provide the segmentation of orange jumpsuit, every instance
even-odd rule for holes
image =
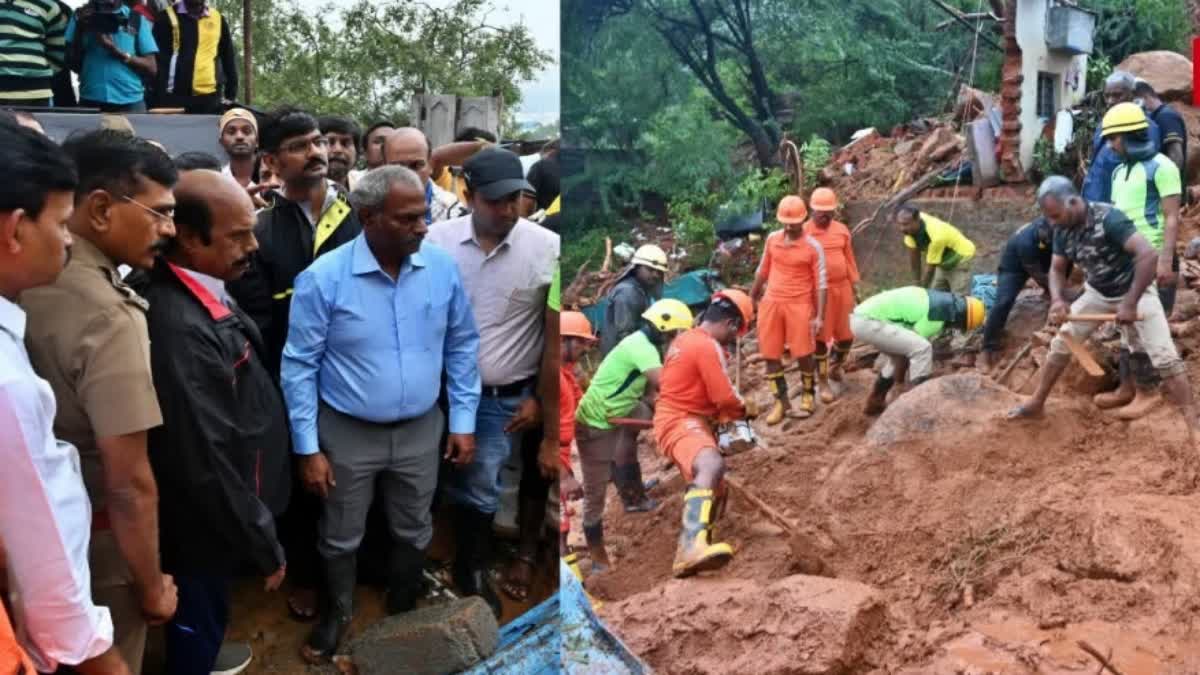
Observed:
[[[854,337],[850,327],[849,317],[855,306],[853,285],[859,282],[860,278],[853,250],[851,233],[845,224],[835,220],[826,228],[821,228],[811,221],[805,225],[805,233],[818,241],[824,249],[828,288],[825,315],[821,331],[817,338],[820,343],[852,341]]]
[[[784,231],[780,229],[767,237],[762,258],[756,274],[757,279],[767,281],[766,293],[760,305],[757,326],[760,353],[767,360],[780,360],[785,344],[794,358],[808,356],[815,351],[815,342],[810,323],[815,312],[816,292],[826,289],[827,277],[824,250],[816,239],[806,235],[796,240],[789,240]]]
[[[655,410],[653,431],[659,452],[672,460],[689,483],[694,479],[693,464],[698,454],[705,448],[719,449],[712,428],[712,420],[725,421],[743,418],[746,411],[742,400],[734,388],[727,373],[725,352],[718,342],[700,328],[694,328],[677,337],[668,349],[661,372],[660,388]]]
[[[3,603],[0,601],[0,673],[26,673],[30,675],[36,675],[36,671],[30,659],[18,643]]]
[[[574,363],[565,363],[560,364],[559,428],[560,461],[567,471],[571,471],[570,455],[571,447],[575,440],[575,418],[577,406],[583,395],[574,372]],[[569,533],[569,513],[565,493],[560,488],[560,533]]]

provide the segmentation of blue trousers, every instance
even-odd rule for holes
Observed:
[[[230,578],[226,576],[204,575],[177,575],[174,579],[178,589],[178,604],[176,614],[166,626],[166,672],[172,675],[210,675],[224,639],[230,612]]]
[[[500,489],[500,470],[513,451],[520,451],[518,434],[505,433],[504,428],[518,409],[522,401],[531,394],[527,392],[517,396],[507,397],[482,397],[478,408],[475,433],[476,450],[473,462],[464,467],[450,469],[445,492],[446,497],[451,503],[467,506],[478,512],[493,514],[498,510]]]

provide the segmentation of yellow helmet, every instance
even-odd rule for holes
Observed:
[[[642,318],[647,319],[658,331],[665,332],[691,329],[694,320],[692,313],[686,304],[677,299],[665,298],[654,303],[642,314]]]
[[[984,322],[986,315],[986,310],[984,302],[978,298],[971,296],[966,296],[966,323],[965,327],[968,331],[973,330],[981,326]]]
[[[647,244],[638,248],[632,257],[631,264],[645,266],[659,271],[664,273],[668,271],[668,261],[666,253],[658,246],[651,244]]]
[[[1103,137],[1142,130],[1149,128],[1149,123],[1144,111],[1137,103],[1125,102],[1112,106],[1104,116],[1102,120],[1101,133]]]

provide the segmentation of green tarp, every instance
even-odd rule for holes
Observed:
[[[713,293],[721,287],[720,281],[715,271],[707,269],[703,269],[690,272],[679,277],[664,286],[663,293],[664,298],[678,299],[686,304],[694,310],[706,307]],[[586,315],[597,334],[601,329],[608,300],[603,299],[596,304],[582,308],[582,312]]]

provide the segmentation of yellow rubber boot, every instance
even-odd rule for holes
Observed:
[[[788,398],[788,389],[786,379],[783,372],[767,374],[767,379],[775,393],[776,399],[771,410],[766,419],[767,425],[774,426],[782,422],[785,417],[789,407]]]
[[[824,404],[832,403],[836,398],[830,384],[830,355],[827,353],[815,355],[817,370],[821,402]]]
[[[689,486],[684,499],[682,530],[673,565],[673,577],[684,578],[699,572],[717,569],[724,566],[732,559],[733,553],[732,547],[726,543],[710,543],[714,498],[713,490]]]
[[[815,374],[810,371],[802,372],[802,390],[799,408],[795,416],[801,418],[806,418],[814,415],[816,398],[815,393]]]

